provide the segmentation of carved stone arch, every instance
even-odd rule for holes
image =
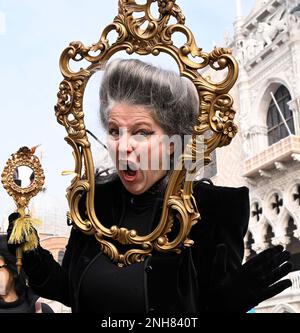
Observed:
[[[273,308],[272,313],[297,313],[297,312],[291,305],[287,304],[279,304],[277,305]]]
[[[296,178],[291,181],[287,186],[285,191],[284,192],[284,198],[287,208],[292,212],[299,209],[300,211],[300,197],[297,195],[300,195],[300,185],[300,178]],[[300,223],[299,218],[295,217],[297,221],[298,228],[300,228]]]
[[[300,253],[300,245],[299,232],[299,228],[296,222],[296,219],[294,214],[293,213],[286,210],[282,220],[281,229],[282,229],[282,233],[284,233],[286,241],[286,249],[290,251],[292,255]],[[300,260],[300,258],[296,260]]]
[[[262,92],[257,96],[257,103],[254,109],[256,113],[255,118],[257,121],[259,126],[266,126],[267,124],[267,117],[269,106],[271,101],[271,97],[270,93],[273,92],[274,94],[281,85],[282,85],[286,87],[290,94],[293,100],[294,96],[293,90],[288,81],[287,82],[284,78],[276,77],[271,77],[264,81],[262,85],[260,90],[258,90]]]
[[[254,241],[252,245],[252,250],[258,253],[264,250],[269,247],[270,247],[270,242],[266,242],[266,236],[268,232],[268,228],[271,228],[272,231],[276,230],[275,229],[274,225],[271,220],[268,220],[264,215],[262,219],[259,223],[258,223],[251,229],[249,229],[252,234]],[[246,242],[246,237],[245,240]]]
[[[265,225],[270,224],[273,228],[272,222],[265,217],[264,213],[258,223],[256,219],[250,218],[249,224],[248,231],[244,239],[245,246],[246,244],[248,232],[250,232],[252,235],[254,242],[252,245],[252,249],[256,252],[260,252],[263,249],[264,245],[263,246],[264,240],[264,234],[266,229]],[[252,201],[251,199],[251,203],[250,208],[252,205],[252,203],[258,202],[258,201],[262,203],[262,200],[254,197]]]
[[[282,213],[281,218],[278,220],[277,225],[278,227],[283,229],[286,228],[289,218],[292,218],[295,222],[296,218],[295,214],[286,207],[284,207],[284,209]]]

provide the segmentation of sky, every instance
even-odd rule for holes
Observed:
[[[70,176],[61,176],[62,170],[74,170],[74,164],[71,147],[63,140],[66,135],[65,128],[57,123],[54,111],[59,84],[63,80],[58,65],[61,52],[66,48],[71,41],[82,41],[86,46],[97,42],[103,29],[112,22],[117,13],[118,5],[118,0],[47,0],[0,0],[0,109],[1,119],[0,142],[0,172],[2,172],[8,158],[22,146],[32,147],[41,144],[37,151],[38,156],[42,155],[42,163],[46,178],[46,184],[49,194],[65,202],[65,191],[71,180]],[[177,4],[181,7],[186,18],[186,26],[191,29],[196,39],[198,46],[209,53],[215,45],[222,46],[224,31],[233,31],[233,23],[235,15],[235,0],[212,0],[208,1],[192,0],[177,0]],[[13,202],[0,184],[0,228],[4,214],[13,206]],[[92,88],[83,101],[87,108],[95,109],[97,104],[96,93]],[[242,0],[243,14],[247,16],[255,0]],[[168,67],[168,59],[156,59],[152,62],[164,63]],[[95,118],[91,117],[88,121],[93,122]]]

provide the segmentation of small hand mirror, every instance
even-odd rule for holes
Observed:
[[[8,160],[1,176],[3,185],[9,195],[13,197],[17,207],[17,212],[19,213],[20,217],[15,221],[13,229],[8,242],[14,244],[20,244],[17,250],[17,267],[19,272],[20,272],[22,264],[21,260],[23,252],[34,249],[38,244],[36,232],[32,225],[35,220],[30,215],[28,208],[29,201],[33,197],[43,188],[45,176],[39,160],[34,154],[37,147],[31,149],[27,147],[21,147],[16,153],[12,154]]]

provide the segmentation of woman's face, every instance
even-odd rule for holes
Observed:
[[[124,103],[119,103],[114,106],[109,114],[108,125],[108,145],[111,157],[115,163],[117,169],[121,180],[126,189],[133,194],[137,195],[145,192],[154,184],[165,175],[167,169],[164,164],[164,158],[168,158],[172,152],[170,147],[167,143],[166,136],[163,130],[154,119],[150,111],[142,106],[137,106]]]
[[[12,275],[5,265],[5,263],[4,259],[0,257],[0,296],[6,296],[10,290],[13,284],[13,279]]]

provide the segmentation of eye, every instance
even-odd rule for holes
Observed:
[[[112,129],[109,129],[109,135],[115,138],[117,138],[119,135],[119,130],[114,128],[110,128]]]
[[[151,131],[142,129],[137,131],[136,131],[135,135],[140,135],[146,137],[147,137],[154,134],[154,131]]]

